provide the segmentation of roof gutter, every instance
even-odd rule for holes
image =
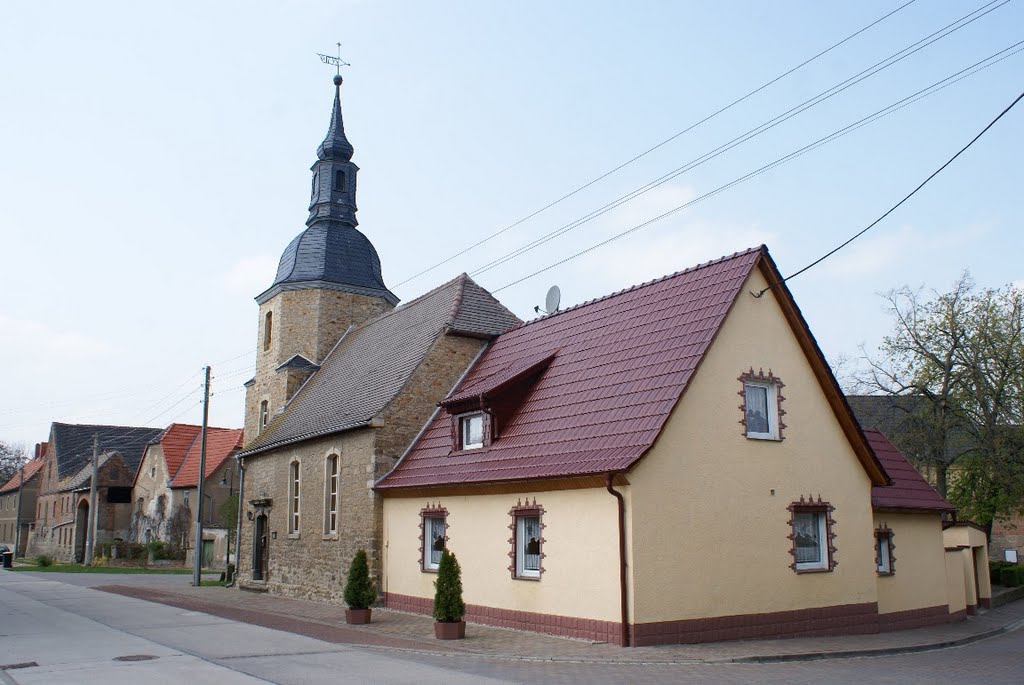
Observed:
[[[439,402],[430,417],[423,425],[413,439],[408,445],[394,466],[389,471],[374,482],[373,489],[382,481],[401,464],[426,431],[432,424],[442,408]],[[482,356],[490,348],[490,342],[487,345],[483,345],[479,351],[453,385],[445,397],[450,396],[455,389],[459,387],[465,378],[474,367]]]
[[[618,521],[619,561],[621,642],[624,647],[632,646],[630,639],[629,612],[627,590],[625,525],[625,506],[624,499],[621,493],[613,489],[613,482],[614,474],[610,472],[606,474],[606,490],[617,499]]]

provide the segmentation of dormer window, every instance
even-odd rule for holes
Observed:
[[[484,447],[484,415],[481,411],[469,414],[466,414],[459,417],[459,429],[460,443],[459,448],[464,450],[478,449]]]

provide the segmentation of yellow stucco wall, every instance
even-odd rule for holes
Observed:
[[[767,285],[761,273],[754,271],[661,436],[646,457],[629,475],[632,490],[631,533],[632,619],[637,623],[876,602],[877,596],[870,499],[870,481],[838,423],[809,364],[770,290],[759,300],[748,294]],[[831,572],[797,574],[789,567],[792,562],[788,505],[812,494],[834,505],[837,567]],[[738,376],[751,368],[771,371],[783,381],[784,441],[748,440],[742,433]]]
[[[895,562],[893,575],[877,577],[879,613],[884,614],[899,611],[929,608],[947,604],[945,561],[940,514],[875,513],[875,526],[884,525],[892,530]]]
[[[964,591],[967,603],[973,605],[979,604],[983,600],[990,599],[992,595],[988,566],[988,544],[986,535],[983,531],[971,525],[964,525],[958,524],[943,530],[944,543],[947,548],[956,547],[964,548],[963,553],[964,577]]]
[[[953,550],[945,552],[945,562],[947,597],[950,614],[965,610],[967,602],[965,592],[965,573],[964,554],[963,550]]]
[[[465,603],[491,607],[609,621],[620,620],[617,502],[604,488],[501,494],[446,496],[430,498],[429,503],[447,509],[448,546],[461,564]],[[429,504],[426,498],[385,497],[384,502],[384,538],[385,592],[433,599],[435,573],[420,571],[420,511]],[[513,579],[509,571],[511,546],[510,511],[519,501],[535,500],[543,509],[543,572],[540,580]],[[629,501],[628,486],[618,488]]]

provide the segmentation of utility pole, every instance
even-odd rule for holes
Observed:
[[[201,443],[197,493],[197,512],[195,528],[195,537],[193,567],[193,585],[197,587],[201,585],[202,549],[203,485],[205,470],[209,400],[210,375],[211,371],[210,366],[205,366],[203,416],[201,434]]]
[[[25,465],[23,462],[20,468],[18,495],[18,500],[16,514],[15,546],[14,553],[15,557],[19,556],[20,545],[21,541],[21,521],[24,481],[24,471]]]
[[[89,509],[87,517],[85,553],[84,564],[88,566],[92,564],[94,553],[96,523],[97,517],[96,511],[97,489],[99,447],[98,434],[94,434],[94,439],[92,463],[92,475],[90,481],[90,490]]]

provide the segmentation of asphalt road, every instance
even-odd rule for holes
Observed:
[[[535,662],[459,656],[441,656],[337,644],[93,590],[88,585],[112,582],[101,577],[0,572],[0,667],[34,661],[38,666],[0,670],[0,684],[73,683],[180,685],[263,683],[492,683],[497,682],[538,683],[852,683],[856,682],[942,685],[1024,683],[1024,629],[958,648],[899,656],[815,661],[783,664],[637,665]],[[136,577],[138,583],[186,583],[179,577]]]

